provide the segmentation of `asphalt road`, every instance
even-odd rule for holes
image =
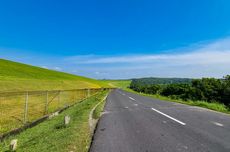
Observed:
[[[230,152],[230,115],[224,114],[201,108],[171,102],[156,100],[120,90],[117,89],[111,92],[107,99],[105,110],[98,124],[90,151],[93,152],[181,152],[185,151],[194,152]]]

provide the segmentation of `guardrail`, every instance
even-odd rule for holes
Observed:
[[[50,114],[81,101],[105,89],[106,88],[93,89],[91,88],[89,89],[64,90],[41,91],[35,91],[13,92],[0,92],[0,136],[8,132],[18,128],[22,127]]]

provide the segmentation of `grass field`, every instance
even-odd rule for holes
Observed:
[[[81,100],[87,96],[87,90],[79,91],[53,91],[49,91],[49,94],[47,96],[45,90],[67,90],[71,89],[94,88],[109,87],[108,83],[106,82],[92,79],[61,72],[50,70],[28,65],[10,61],[2,59],[0,59],[0,116],[0,134],[4,133],[13,129],[20,127],[25,124],[24,120],[25,108],[25,101],[26,95],[25,93],[15,94],[10,93],[6,94],[1,93],[1,92],[22,91],[33,91],[42,90],[41,92],[31,93],[28,96],[28,112],[27,122],[31,122],[45,115],[46,98],[50,102],[48,106],[48,113],[52,112],[56,110],[65,106]]]
[[[18,147],[17,152],[32,152],[39,151],[48,152],[52,151],[59,152],[64,152],[75,151],[84,152],[88,151],[90,145],[91,139],[90,129],[88,124],[89,114],[92,108],[99,102],[104,98],[107,92],[105,91],[95,96],[91,97],[80,103],[79,103],[63,112],[63,113],[32,128],[28,129],[20,134],[15,136],[13,136],[1,143],[0,144],[0,151],[5,152],[9,150],[9,144],[12,139],[18,139]],[[64,116],[69,115],[71,119],[69,126],[65,127],[63,124]]]
[[[88,88],[95,89],[103,87],[110,87],[110,85],[106,82],[83,77],[61,72],[50,70],[28,65],[0,59],[0,92],[35,91],[28,94],[27,123],[31,122],[43,116],[44,114],[56,111],[56,110],[80,101],[84,98],[88,97],[88,90],[64,91],[49,91],[48,96],[46,90],[64,90]],[[89,112],[95,104],[105,96],[105,92],[101,94],[90,98],[65,111],[60,115],[51,120],[46,121],[33,128],[31,128],[14,137],[9,138],[2,143],[0,143],[0,151],[8,151],[10,139],[15,138],[19,139],[19,146],[17,151],[87,151],[91,139],[88,124],[88,116]],[[8,94],[2,93],[0,97],[0,134],[1,134],[24,125],[25,104],[26,94],[24,93]],[[67,127],[63,127],[63,117],[66,113],[71,116],[71,124]],[[91,95],[97,92],[97,90],[91,90]],[[46,101],[48,101],[48,107],[46,110]],[[43,91],[36,91],[41,90]]]
[[[10,61],[2,59],[0,59],[0,92],[8,91],[12,91],[41,90],[64,90],[73,89],[86,88],[90,88],[109,87],[108,83],[105,82],[84,77],[56,71],[46,69],[29,65],[24,64]]]
[[[131,81],[132,80],[105,80],[103,81],[113,87],[117,87],[123,89],[125,89],[130,85]]]
[[[12,94],[7,95],[3,98],[0,93],[0,119],[0,135],[7,132],[20,127],[24,126],[24,125],[32,122],[46,115],[61,109],[65,107],[81,101],[86,98],[90,95],[93,95],[98,92],[102,90],[100,89],[93,89],[89,90],[81,89],[80,90],[58,91],[50,91],[32,92],[28,93],[27,110],[25,107],[25,100],[26,94],[22,93],[23,94],[18,94],[18,93],[12,96]]]

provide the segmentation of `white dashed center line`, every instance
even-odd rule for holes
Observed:
[[[152,108],[151,107],[152,110],[170,119],[182,125],[186,125],[186,123],[180,121],[162,112],[156,109]]]
[[[223,127],[224,125],[220,123],[216,122],[211,122],[214,124],[218,126]]]
[[[135,101],[135,99],[131,97],[128,98]]]

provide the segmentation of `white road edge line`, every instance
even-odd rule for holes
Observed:
[[[166,117],[171,119],[172,120],[173,120],[178,123],[182,125],[186,125],[186,123],[180,121],[162,112],[156,109],[152,108],[151,109],[160,114],[164,115]]]
[[[131,97],[128,98],[135,101],[135,99]]]

